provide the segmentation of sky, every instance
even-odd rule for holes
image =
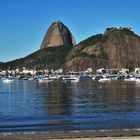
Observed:
[[[95,34],[104,33],[105,29],[109,27],[131,27],[134,32],[138,35],[140,35],[140,0],[0,0],[0,62],[5,62],[24,57],[31,53],[32,53],[40,49],[41,43],[47,30],[52,23],[60,19],[70,30],[76,39],[77,43]]]

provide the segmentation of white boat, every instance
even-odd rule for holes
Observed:
[[[33,81],[35,79],[33,77],[29,77],[28,79],[29,81]]]
[[[71,75],[65,75],[67,76],[63,76],[62,79],[64,82],[79,82],[80,78],[79,76]]]
[[[71,79],[71,82],[75,82],[73,83],[79,82],[80,78],[76,77],[78,78]]]
[[[38,81],[41,82],[48,82],[50,80],[46,78],[39,78]]]
[[[38,79],[39,82],[48,82],[48,80],[44,79]]]
[[[49,79],[52,80],[57,80],[61,78],[61,76],[59,75],[49,75]]]
[[[92,76],[92,80],[96,80],[96,76]]]
[[[50,80],[48,76],[39,76],[38,78],[37,76],[37,81],[42,82],[49,82],[53,80]]]
[[[10,83],[14,82],[14,77],[10,76],[7,78],[3,79],[3,83]]]
[[[104,77],[98,80],[100,82],[110,82],[112,80],[108,77]]]
[[[140,83],[140,78],[136,78],[135,81],[138,83]]]
[[[136,80],[136,78],[135,77],[131,77],[129,78],[125,78],[124,81],[126,81],[135,82]]]

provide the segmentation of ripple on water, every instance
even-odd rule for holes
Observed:
[[[140,93],[139,91],[140,87],[134,83],[115,81],[116,82],[102,83],[94,82],[90,80],[88,81],[81,81],[77,83],[63,83],[59,82],[39,83],[35,81],[20,81],[20,80],[13,83],[7,84],[0,82],[0,100],[1,98],[0,107],[0,131],[33,131],[45,130],[49,131],[72,130],[81,130],[102,129],[115,128],[120,129],[135,128],[139,128],[140,124]]]

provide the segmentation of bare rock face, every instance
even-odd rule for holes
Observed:
[[[116,40],[112,41],[111,37],[106,44],[107,47],[108,45],[108,52],[107,50],[109,61],[109,67],[112,68],[120,68],[125,67],[129,68],[132,67],[130,68],[134,67],[133,68],[137,66],[140,66],[140,38],[136,36],[124,35],[120,35],[122,36],[118,37],[118,41],[115,37],[113,38]]]
[[[90,68],[95,69],[102,68],[126,68],[133,69],[137,66],[138,67],[140,67],[140,37],[134,33],[134,32],[127,28],[110,28],[103,34],[96,35],[89,38],[83,41],[71,50],[67,57],[67,61],[64,66],[65,71],[73,70],[74,71],[80,71],[85,70],[90,67]]]
[[[86,71],[88,68],[97,69],[98,67],[103,68],[101,67],[106,67],[106,60],[100,59],[92,59],[88,57],[76,57],[67,62],[66,63],[64,66],[63,70],[66,71]]]
[[[41,45],[41,49],[50,47],[65,46],[69,48],[71,48],[71,47],[76,45],[76,42],[74,38],[69,30],[62,22],[58,21],[56,22],[55,22],[51,25],[46,34]]]

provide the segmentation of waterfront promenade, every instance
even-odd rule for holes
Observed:
[[[105,137],[91,138],[65,138],[67,139],[64,138],[63,140],[140,140],[140,136],[132,136],[130,137]],[[31,138],[23,137],[15,137],[17,136],[13,137],[12,139],[10,138],[4,137],[6,138],[0,138],[0,140],[51,140],[51,138],[47,139],[49,138],[43,137],[35,137]],[[63,139],[58,139],[60,138],[56,139],[52,139],[55,140],[61,140]]]
[[[50,139],[57,140],[140,140],[140,136],[136,136],[122,137],[95,137],[81,138],[49,138],[44,135],[40,136],[41,135],[37,135],[33,136],[34,135],[27,137],[22,135],[18,135],[17,137],[17,135],[13,135],[12,137],[10,136],[0,137],[0,140],[52,140]]]
[[[101,130],[95,131],[86,131],[80,132],[76,131],[68,132],[20,132],[0,133],[0,140],[2,139],[3,140],[47,140],[51,139],[56,140],[62,140],[60,139],[67,140],[139,140],[140,138],[139,134],[139,130],[135,129],[130,129],[132,130],[124,130],[126,131],[118,130],[113,130],[105,131]]]

